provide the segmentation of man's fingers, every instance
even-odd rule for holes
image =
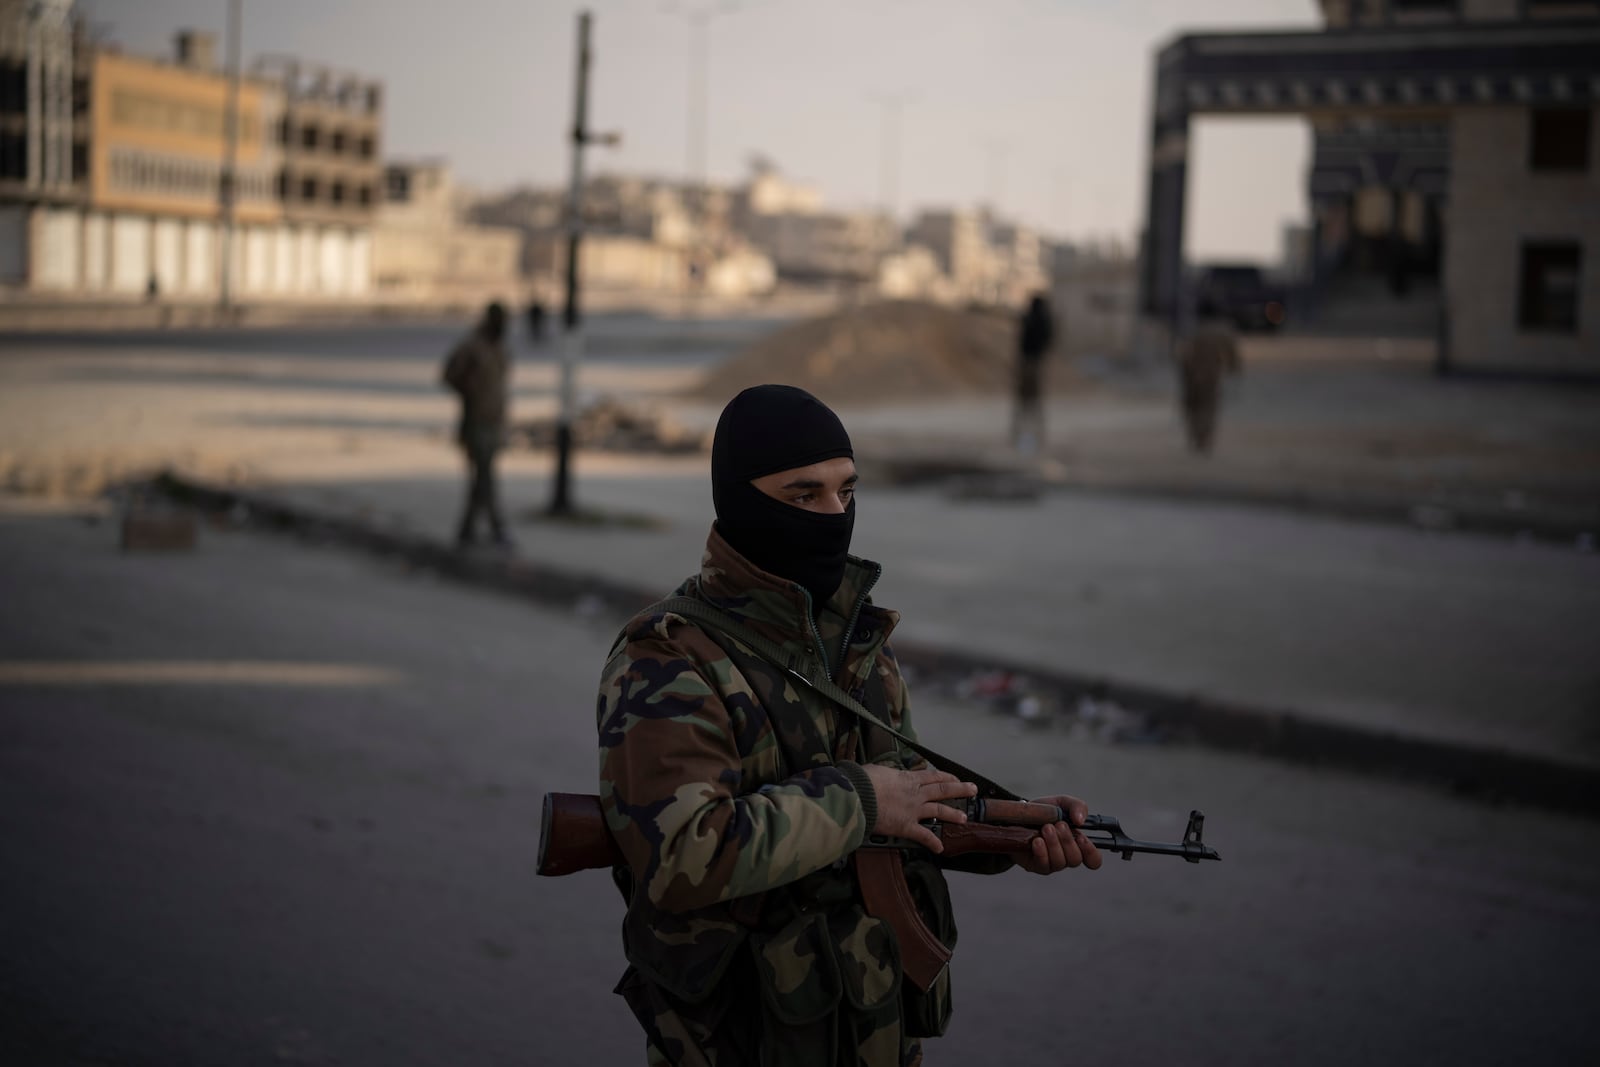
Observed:
[[[1061,806],[1067,817],[1067,821],[1074,827],[1082,826],[1087,818],[1088,812],[1086,803],[1082,800],[1075,797],[1066,797],[1067,803]]]
[[[1048,843],[1052,869],[1058,871],[1067,867],[1077,866],[1081,861],[1063,828],[1062,824],[1058,823],[1045,828],[1049,833]]]
[[[924,805],[920,819],[936,819],[944,822],[959,823],[966,823],[968,819],[966,813],[943,804],[929,803]]]
[[[940,771],[914,772],[922,778],[918,785],[925,799],[939,800],[975,796],[977,791],[976,784],[963,782],[953,774]]]
[[[936,854],[944,852],[942,842],[938,836],[929,829],[919,824],[913,824],[907,835],[911,839]]]
[[[1094,844],[1080,832],[1074,829],[1073,833],[1077,841],[1082,857],[1084,866],[1091,870],[1098,870],[1102,863],[1102,855]]]

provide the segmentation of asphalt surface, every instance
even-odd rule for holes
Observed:
[[[0,842],[0,1062],[24,1064],[547,1064],[640,1062],[641,1041],[611,987],[620,971],[619,902],[600,872],[547,881],[532,874],[543,791],[593,785],[592,689],[612,626],[437,582],[357,555],[209,528],[193,554],[121,555],[113,527],[0,500]],[[1428,790],[1184,748],[1122,746],[1000,717],[929,684],[913,692],[923,736],[1025,793],[1073,791],[1141,837],[1175,839],[1191,806],[1204,808],[1222,863],[1193,866],[1152,857],[1054,877],[957,878],[956,1020],[929,1063],[1591,1063],[1600,1052],[1592,1016],[1600,876],[1595,823],[1463,801]]]
[[[1007,421],[1003,396],[846,409],[865,475],[855,549],[887,564],[877,599],[906,613],[904,638],[1044,669],[1424,742],[1600,768],[1600,733],[1593,726],[1600,688],[1591,635],[1600,616],[1600,557],[1587,542],[1467,536],[1406,525],[1340,521],[1289,510],[1149,495],[1049,492],[1035,502],[984,498],[984,478],[965,496],[881,478],[881,457],[917,455],[933,435],[978,461],[991,459]],[[42,492],[93,492],[106,482],[169,465],[207,484],[255,488],[304,508],[448,540],[458,518],[463,486],[460,457],[450,443],[451,400],[437,385],[437,361],[465,324],[43,335],[0,347],[0,481]],[[1385,481],[1451,484],[1447,472],[1532,508],[1545,479],[1589,500],[1595,393],[1437,383],[1413,361],[1283,352],[1230,385],[1227,433],[1217,455],[1201,460],[1183,454],[1167,399],[1135,390],[1053,397],[1051,437],[1066,465],[1141,478],[1180,473],[1196,486],[1222,469],[1254,483],[1332,493],[1381,469]],[[527,559],[563,571],[662,590],[693,568],[711,515],[706,458],[580,451],[575,464],[575,501],[622,522],[568,525],[537,522],[552,494],[550,454],[512,449],[502,460],[504,496]],[[687,424],[715,420],[716,405],[684,402],[679,392],[769,321],[595,316],[583,388],[665,408]],[[522,418],[553,409],[554,346],[531,351],[517,335],[516,407]]]

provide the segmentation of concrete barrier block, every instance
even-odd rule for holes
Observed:
[[[121,546],[124,551],[192,551],[197,541],[197,520],[192,513],[142,508],[128,510],[123,516],[121,531]]]

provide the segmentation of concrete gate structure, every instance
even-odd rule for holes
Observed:
[[[1342,196],[1353,187],[1385,187],[1393,197],[1417,196],[1437,207],[1443,247],[1444,299],[1439,333],[1441,368],[1600,376],[1600,122],[1600,13],[1546,20],[1513,5],[1520,17],[1483,22],[1449,15],[1424,23],[1385,21],[1313,32],[1186,34],[1157,53],[1152,108],[1146,221],[1141,241],[1140,313],[1170,339],[1181,328],[1186,308],[1183,232],[1191,119],[1197,116],[1302,115],[1320,127],[1309,191],[1314,204]],[[1562,137],[1582,140],[1580,166],[1541,167],[1542,115],[1563,114]]]

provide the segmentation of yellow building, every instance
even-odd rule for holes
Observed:
[[[115,212],[141,212],[178,217],[215,219],[218,215],[227,150],[228,78],[204,65],[204,47],[185,56],[190,64],[175,64],[110,52],[95,54],[91,79],[89,196],[92,207]],[[279,160],[270,136],[282,108],[282,97],[273,87],[242,79],[239,87],[236,180],[236,220],[241,223],[277,221],[283,215],[274,187]]]
[[[303,192],[286,144],[291,133],[300,136],[309,121],[290,112],[305,102],[281,78],[244,76],[238,85],[233,175],[234,207],[230,229],[223,194],[228,167],[230,80],[217,63],[215,39],[210,33],[179,32],[175,57],[171,61],[129,55],[104,47],[83,57],[88,74],[83,114],[73,116],[73,135],[81,124],[87,131],[82,165],[72,166],[71,196],[11,195],[0,189],[0,294],[203,301],[218,298],[226,278],[230,300],[330,302],[366,299],[371,293],[372,220],[378,195],[375,156],[381,119],[381,87],[367,84],[355,116],[331,136],[330,151],[352,136],[355,158],[330,164],[335,178],[315,202]]]

